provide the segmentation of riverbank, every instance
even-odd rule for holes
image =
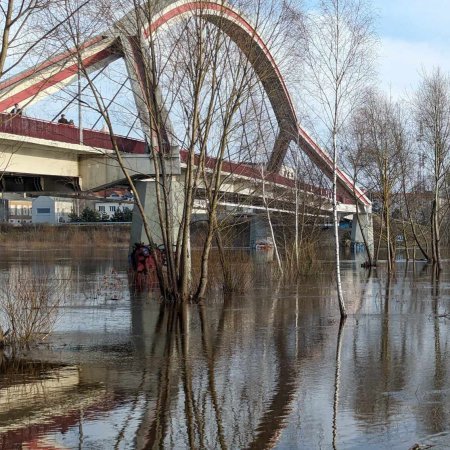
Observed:
[[[131,224],[123,224],[109,223],[107,224],[64,224],[56,226],[47,224],[30,225],[26,225],[18,227],[7,224],[0,224],[0,244],[11,244],[19,246],[30,246],[34,248],[45,247],[51,245],[61,245],[73,247],[103,246],[127,246],[129,243]]]

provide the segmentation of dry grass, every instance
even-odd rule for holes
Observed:
[[[220,291],[227,293],[241,293],[247,291],[250,287],[252,283],[254,271],[254,262],[250,254],[244,251],[226,251],[225,258],[225,266],[222,267],[217,249],[214,249],[210,256],[208,278],[208,289],[210,293]],[[194,251],[192,255],[192,275],[194,286],[198,285],[200,277],[200,263],[201,253]]]
[[[56,226],[48,225],[29,225],[20,227],[16,227],[6,224],[0,224],[0,243],[19,245],[26,244],[28,248],[38,248],[47,246],[53,244],[78,247],[82,246],[101,245],[128,245],[130,234],[130,225],[90,225],[86,226],[70,225],[69,224]]]
[[[13,358],[9,358],[0,352],[0,372],[1,378],[0,385],[16,385],[37,377],[41,378],[46,372],[50,371],[54,372],[64,367],[62,364],[50,363],[43,361],[38,361]]]
[[[320,267],[319,244],[316,240],[304,240],[299,246],[299,257],[297,258],[294,244],[287,244],[283,250],[282,260],[283,272],[282,276],[283,281],[290,282],[295,281],[309,274],[313,271],[317,271]]]
[[[222,286],[224,293],[240,293],[248,291],[253,281],[254,262],[248,252],[238,251],[227,252],[225,260],[225,268],[219,265],[222,275]]]

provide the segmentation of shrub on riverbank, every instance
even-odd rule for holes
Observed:
[[[59,278],[46,272],[36,273],[26,270],[11,271],[0,290],[0,332],[2,339],[0,346],[8,346],[14,351],[26,348],[44,339],[52,330],[58,315],[59,307],[66,297],[68,279]]]

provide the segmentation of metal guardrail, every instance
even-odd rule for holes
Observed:
[[[133,223],[131,222],[67,222],[63,223],[59,223],[54,225],[57,226],[77,226],[81,227],[86,226],[107,226],[126,225],[130,225]]]

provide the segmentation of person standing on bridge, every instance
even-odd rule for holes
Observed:
[[[65,116],[65,114],[61,114],[61,116],[59,120],[58,121],[59,124],[64,124],[68,125],[69,123],[69,122]]]
[[[22,109],[20,108],[18,103],[15,103],[14,107],[11,111],[11,115],[12,114],[20,116],[22,115]]]

